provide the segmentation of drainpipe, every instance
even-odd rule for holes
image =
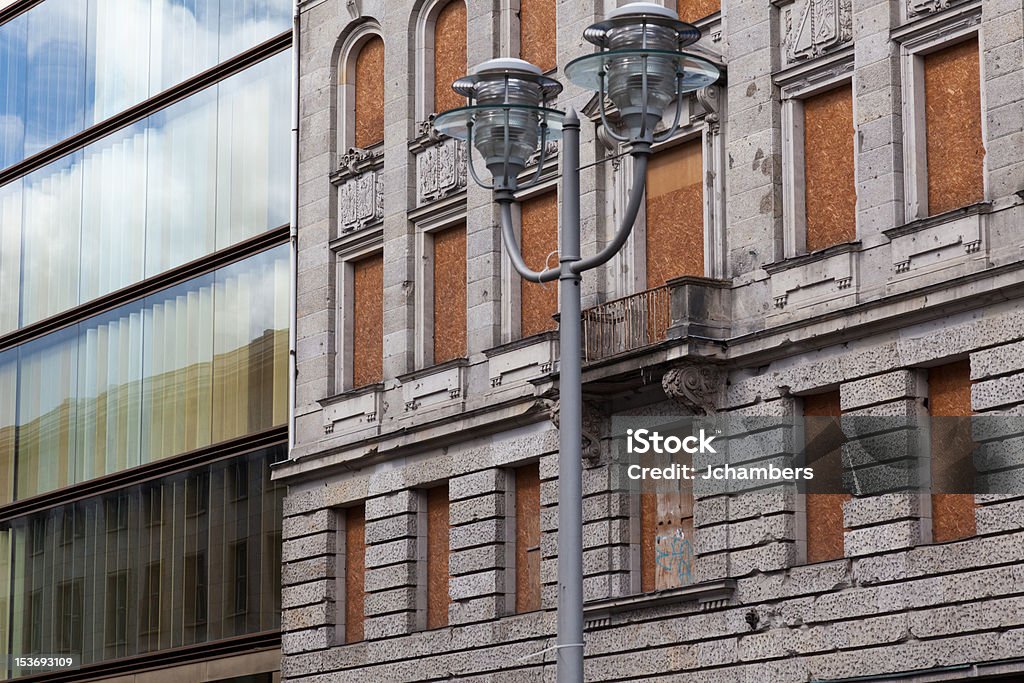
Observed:
[[[299,0],[294,0],[293,8],[291,110],[290,208],[289,253],[289,325],[288,394],[288,444],[289,458],[295,443],[297,357],[296,356],[297,298],[298,208],[298,149],[299,117],[299,79],[300,19]]]

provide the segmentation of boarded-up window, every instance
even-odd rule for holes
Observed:
[[[704,276],[704,238],[702,176],[702,145],[698,139],[658,153],[651,158],[647,174],[646,217],[647,242],[646,249],[647,288],[657,287],[678,276]]]
[[[534,464],[517,468],[515,472],[515,608],[518,613],[532,611],[540,609],[541,588],[540,575],[541,554],[540,545],[540,489],[539,464]]]
[[[975,446],[972,439],[971,420],[972,411],[971,398],[970,365],[968,360],[932,368],[928,371],[931,450],[932,502],[932,537],[937,543],[971,537],[976,533],[975,502],[973,493],[958,493],[972,488],[974,481],[973,451]]]
[[[447,484],[427,490],[427,569],[426,573],[427,595],[427,628],[437,628],[448,624],[448,607],[450,602],[449,583],[449,496]]]
[[[364,640],[365,558],[365,506],[345,509],[345,641],[346,643]]]
[[[707,16],[720,10],[720,0],[677,0],[677,10],[681,21],[692,22]]]
[[[808,252],[856,239],[856,184],[854,170],[854,155],[852,89],[848,84],[804,100],[804,157],[806,236],[806,248]]]
[[[521,239],[523,256],[529,266],[537,270],[542,270],[548,265],[557,265],[557,255],[549,259],[552,253],[557,251],[557,193],[552,192],[526,200],[521,205]],[[557,312],[558,291],[556,283],[537,284],[520,279],[521,305],[521,336],[526,337],[556,328],[553,316]]]
[[[674,588],[689,585],[695,580],[695,573],[692,481],[680,480],[678,488],[671,490],[662,489],[642,493],[640,505],[641,539],[641,587],[644,592]],[[677,464],[691,466],[692,462],[677,457]]]
[[[465,224],[435,233],[433,239],[434,256],[433,263],[433,334],[434,362],[439,363],[466,356],[466,235]]]
[[[461,0],[453,0],[442,8],[435,20],[434,33],[434,112],[440,112],[466,105],[465,99],[454,92],[451,87],[453,82],[467,74],[467,17],[465,3]]]
[[[544,73],[556,67],[556,0],[520,0],[520,58],[538,66]]]
[[[353,265],[353,281],[352,359],[353,367],[352,371],[353,385],[357,387],[378,382],[382,379],[383,329],[383,256],[377,255],[357,261]]]
[[[807,465],[815,470],[814,487],[820,491],[840,491],[842,484],[842,467],[841,448],[846,439],[840,423],[840,393],[837,391],[803,397],[804,427],[804,437]],[[848,494],[832,492],[812,493],[805,494],[806,540],[806,562],[819,562],[844,557],[844,527],[843,504],[851,498]]]
[[[355,129],[354,142],[356,147],[365,148],[383,141],[384,137],[384,42],[379,36],[373,36],[366,41],[360,49],[356,59],[355,76]]]
[[[984,198],[983,177],[983,163],[985,152],[982,137],[981,118],[979,47],[977,39],[972,39],[928,55],[924,59],[925,118],[926,123],[927,189],[928,213],[933,215],[980,201]]]

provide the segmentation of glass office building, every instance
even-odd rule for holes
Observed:
[[[164,669],[181,680],[274,681],[279,657],[281,486],[270,481],[270,465],[285,457],[287,436],[289,288],[288,254],[291,0],[1,0],[0,5],[0,676],[10,679],[100,680]],[[80,669],[60,675],[14,666],[11,656],[77,654]]]

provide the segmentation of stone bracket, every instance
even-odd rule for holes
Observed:
[[[384,409],[384,385],[377,384],[357,391],[344,394],[321,401],[324,433],[335,437],[359,433],[363,436],[369,436],[380,433],[380,427]]]
[[[721,402],[724,386],[724,376],[719,367],[706,363],[688,363],[669,369],[662,378],[662,387],[666,395],[691,414],[708,416],[715,415]]]

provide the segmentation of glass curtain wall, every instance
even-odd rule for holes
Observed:
[[[0,353],[0,460],[0,505],[287,423],[288,300],[288,249],[280,246]]]
[[[250,48],[291,28],[291,0],[47,0],[0,26],[0,169],[14,164]]]
[[[288,108],[289,53],[281,53],[7,185],[0,187],[0,334],[10,332],[281,225],[288,221],[289,117]]]
[[[286,457],[284,446],[275,446],[0,523],[0,649],[5,654],[46,654],[79,653],[84,664],[276,629],[280,623],[280,529],[284,488],[270,480],[270,464]],[[5,677],[17,677],[22,672],[7,668]],[[0,667],[9,667],[8,657],[2,655]]]

